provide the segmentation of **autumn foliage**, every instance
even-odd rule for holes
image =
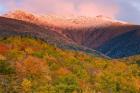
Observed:
[[[16,37],[11,37],[0,40],[0,93],[140,93],[140,73],[139,60],[139,56],[121,59],[115,59],[117,60],[103,58],[92,55],[89,55],[82,52],[66,50],[55,47],[46,43],[42,41],[30,38]]]

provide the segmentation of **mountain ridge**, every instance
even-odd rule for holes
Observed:
[[[106,46],[109,48],[104,48],[106,44],[115,38],[118,38],[122,35],[130,32],[134,30],[140,31],[140,25],[135,25],[124,22],[118,21],[108,18],[101,16],[99,16],[92,18],[85,17],[69,18],[54,16],[37,16],[33,14],[24,12],[25,11],[15,11],[17,12],[12,12],[3,16],[6,18],[9,18],[18,20],[23,21],[34,24],[44,29],[47,29],[52,35],[52,37],[54,33],[59,34],[57,37],[54,37],[57,43],[58,42],[62,40],[70,41],[70,42],[88,49],[95,50],[96,50],[104,54],[104,55],[110,52],[110,50],[114,50],[114,47],[121,47],[116,49],[118,49],[118,51],[123,50],[121,51],[128,50],[124,53],[124,52],[117,54],[117,52],[110,53],[112,54],[110,55],[106,55],[114,58],[126,57],[133,54],[134,55],[139,54],[140,52],[138,53],[136,52],[140,50],[134,50],[133,47],[138,45],[136,44],[138,43],[133,43],[134,38],[131,38],[130,39],[132,39],[131,42],[125,42],[125,40],[123,39],[118,39],[119,41],[115,43],[111,46]],[[120,41],[124,41],[124,43],[122,43],[127,45],[127,43],[132,46],[129,50],[124,47],[121,48],[122,44],[119,44]],[[107,53],[102,52],[104,51],[107,51]],[[101,50],[103,49],[108,49],[106,50]],[[129,54],[127,51],[130,51]],[[128,39],[129,39],[129,37],[127,37]]]
[[[56,46],[61,48],[73,50],[79,51],[83,51],[94,55],[94,54],[99,56],[99,55],[103,57],[107,57],[106,56],[95,50],[82,46],[80,46],[68,38],[63,36],[62,34],[58,33],[55,31],[51,29],[44,27],[31,23],[19,20],[3,17],[0,17],[0,32],[1,32],[0,36],[2,37],[19,36],[28,37],[32,37],[38,39],[40,39],[48,43]]]
[[[55,26],[62,27],[60,28],[67,27],[72,27],[77,28],[77,27],[81,28],[85,27],[98,26],[104,26],[108,25],[107,26],[114,22],[115,22],[119,24],[128,24],[128,23],[121,21],[117,20],[107,17],[101,15],[93,17],[79,16],[65,16],[49,15],[45,15],[41,16],[41,15],[32,14],[32,13],[20,10],[15,10],[17,11],[12,11],[8,13],[3,15],[5,17],[12,18],[25,21],[32,22],[34,23],[38,22],[38,24],[43,24],[43,23],[47,25],[51,24]],[[60,23],[57,23],[58,22]]]

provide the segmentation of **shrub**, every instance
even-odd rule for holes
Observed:
[[[11,66],[9,62],[2,60],[0,60],[0,74],[5,74],[3,75],[11,74],[15,73],[15,69]]]
[[[78,91],[79,87],[78,88],[78,83],[75,76],[71,74],[65,76],[61,76],[55,79],[54,81],[55,91],[58,93],[71,93],[75,91]]]

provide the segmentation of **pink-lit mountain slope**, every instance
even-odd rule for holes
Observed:
[[[86,52],[92,54],[99,56],[106,57],[105,55],[101,54],[101,53],[89,48],[82,46],[81,46],[74,42],[69,38],[65,36],[64,35],[59,33],[52,29],[51,29],[48,27],[41,26],[30,22],[19,20],[14,19],[5,17],[0,17],[0,37],[4,37],[5,38],[11,36],[18,36],[31,37],[45,41],[50,44],[52,44],[61,48],[68,49],[70,49],[80,51]]]
[[[104,54],[113,58],[117,58],[130,56],[133,55],[140,54],[140,26],[138,25],[129,24],[125,22],[118,21],[107,17],[102,16],[90,17],[86,17],[82,16],[78,17],[72,16],[68,17],[51,15],[40,16],[26,12],[21,11],[17,10],[19,11],[10,12],[4,15],[0,20],[6,19],[7,23],[4,24],[5,21],[4,21],[0,23],[1,27],[0,29],[5,29],[8,31],[10,30],[12,33],[12,30],[16,28],[16,32],[18,33],[22,32],[23,33],[32,34],[33,37],[42,38],[46,41],[48,40],[53,40],[57,46],[59,42],[62,41],[61,43],[72,46],[73,47],[74,45],[79,46],[85,49],[96,50],[103,53]],[[18,24],[20,23],[24,24],[26,23],[25,27]],[[8,24],[9,29],[7,29],[6,24]],[[11,23],[14,21],[16,23]],[[12,22],[8,21],[12,20]],[[51,39],[50,38],[49,36],[51,36]]]

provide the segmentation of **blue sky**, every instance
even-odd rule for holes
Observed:
[[[4,6],[2,5],[0,5],[0,13],[4,13],[5,9],[6,10]]]
[[[67,16],[68,15],[85,16],[93,16],[102,15],[118,19],[124,21],[130,22],[131,23],[140,24],[140,0],[0,0],[0,14],[7,13],[5,12],[12,11],[18,9],[45,15],[46,14],[52,14],[63,15]]]

